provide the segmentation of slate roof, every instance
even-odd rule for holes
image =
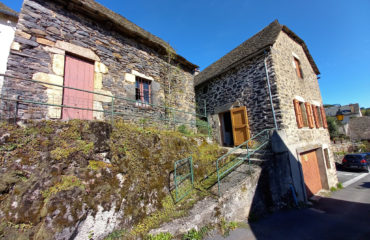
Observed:
[[[280,24],[276,19],[266,27],[221,58],[209,66],[201,72],[195,77],[195,84],[196,86],[205,82],[223,73],[237,65],[241,61],[247,59],[255,54],[264,50],[273,45],[277,39],[280,32],[283,31],[288,34],[291,38],[300,44],[303,48],[316,74],[320,74],[320,73],[312,57],[309,52],[307,47],[303,40],[298,37],[298,36],[285,26]]]
[[[175,53],[175,51],[168,43],[138,26],[119,14],[114,12],[93,0],[55,0],[51,2],[56,1],[63,5],[66,5],[68,9],[75,10],[82,12],[89,16],[91,18],[97,20],[101,23],[105,24],[113,29],[123,33],[148,46],[151,47],[160,53],[166,55],[168,51],[174,53],[175,60],[186,66],[191,69],[195,69],[199,67],[198,66],[188,61],[183,57]]]
[[[18,14],[18,13],[5,5],[4,3],[0,2],[0,10],[3,10],[14,14]]]
[[[5,3],[0,2],[0,18],[3,18],[5,15],[5,18],[9,18],[9,16],[11,20],[16,21],[17,21],[18,17],[18,13],[10,8],[4,4]]]

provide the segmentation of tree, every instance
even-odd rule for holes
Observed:
[[[335,139],[334,138],[339,136],[338,125],[339,125],[337,119],[334,117],[327,116],[327,120],[328,128],[330,136],[331,139]]]

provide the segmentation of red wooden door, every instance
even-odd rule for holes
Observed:
[[[315,150],[307,152],[301,154],[301,160],[303,175],[308,197],[310,197],[315,194],[322,189],[321,179],[319,169],[317,157],[316,152]]]
[[[64,86],[76,88],[91,91],[93,91],[94,85],[94,64],[85,60],[72,56],[66,55],[65,68]],[[76,90],[70,89],[65,88],[63,95],[63,105],[89,109],[93,109],[93,94]],[[89,110],[76,109],[72,108],[63,108],[62,119],[82,119],[89,120],[93,119],[93,112]]]

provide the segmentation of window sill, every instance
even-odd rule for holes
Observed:
[[[141,102],[135,102],[135,106],[141,109],[152,109],[152,106],[150,104]]]

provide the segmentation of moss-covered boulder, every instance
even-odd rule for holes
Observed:
[[[125,233],[126,238],[145,234],[152,228],[175,217],[183,216],[190,205],[203,197],[202,193],[194,194],[180,204],[175,205],[171,193],[174,161],[193,156],[195,180],[199,182],[206,175],[215,170],[213,163],[224,152],[215,145],[209,144],[202,137],[186,136],[178,132],[162,131],[152,128],[144,128],[116,120],[114,127],[104,122],[72,120],[67,122],[49,121],[27,122],[23,127],[5,123],[0,123],[0,210],[0,237],[6,239],[100,239],[117,229]]]

